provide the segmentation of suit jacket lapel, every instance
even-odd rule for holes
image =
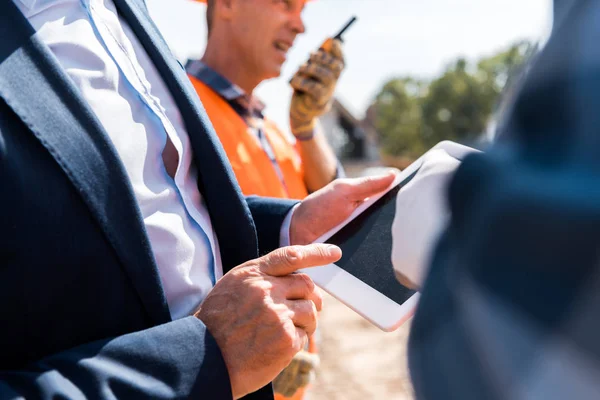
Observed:
[[[213,225],[219,240],[224,272],[258,255],[258,246],[254,224],[249,210],[238,186],[223,149],[197,96],[182,67],[173,56],[158,30],[149,17],[143,0],[113,0],[120,13],[135,33],[154,63],[168,87],[182,115],[194,152],[194,158],[198,171],[198,184],[210,214]]]
[[[80,194],[116,252],[140,297],[152,322],[159,324],[169,320],[170,316],[158,273],[136,201],[123,166],[101,125],[46,46],[37,39],[31,26],[12,2],[8,0],[0,9],[0,96],[23,121],[55,159]]]

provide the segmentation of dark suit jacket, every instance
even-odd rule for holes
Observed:
[[[105,131],[48,49],[34,35],[33,29],[10,0],[0,2],[0,398],[174,398],[231,399],[231,390],[226,367],[214,339],[201,322],[192,317],[172,322],[133,191],[121,162]],[[293,203],[255,198],[244,201],[215,133],[183,70],[172,55],[148,15],[143,0],[114,0],[120,13],[135,32],[164,79],[179,108],[190,137],[199,174],[198,185],[205,200],[218,238],[225,271],[260,254],[277,247],[280,225]],[[269,386],[254,398],[272,398]]]
[[[600,271],[599,267],[600,213],[600,2],[596,0],[563,1],[565,8],[558,13],[551,39],[536,59],[510,109],[500,134],[503,139],[486,154],[467,158],[450,184],[449,201],[452,214],[451,223],[436,252],[413,323],[410,341],[410,367],[417,396],[421,400],[444,399],[509,399],[511,393],[529,394],[526,398],[561,399],[559,387],[574,395],[581,387],[564,375],[556,381],[529,382],[553,343],[568,343],[571,355],[580,352],[593,367],[588,369],[593,375],[600,364]],[[572,359],[565,357],[561,364],[567,370]],[[536,338],[526,340],[524,331]]]

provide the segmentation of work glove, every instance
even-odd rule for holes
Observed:
[[[314,379],[316,369],[319,363],[319,359],[318,355],[310,353],[307,351],[301,351],[295,355],[288,367],[287,367],[277,376],[273,382],[274,392],[287,397],[292,397],[298,389],[305,387]]]
[[[311,54],[309,61],[301,66],[289,83],[294,89],[290,109],[290,119],[291,131],[298,140],[311,140],[313,135],[317,118],[327,112],[331,106],[336,85],[344,66],[344,61],[341,41],[334,39],[328,39],[322,47],[316,52]]]

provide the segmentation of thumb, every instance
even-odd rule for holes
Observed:
[[[341,249],[336,246],[328,244],[311,244],[304,246],[291,246],[278,249],[268,254],[260,259],[260,270],[264,273],[271,276],[284,276],[295,272],[299,269],[327,265],[340,259],[342,254]]]
[[[393,182],[396,176],[395,172],[391,171],[384,175],[367,177],[358,179],[351,180],[348,184],[348,193],[347,197],[352,201],[361,201],[369,197],[377,194],[387,189]]]

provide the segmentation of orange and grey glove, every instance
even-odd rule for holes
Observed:
[[[294,89],[290,109],[290,119],[291,131],[298,140],[307,140],[312,139],[317,119],[330,109],[336,85],[345,64],[342,49],[342,43],[336,39],[328,39],[320,49],[311,55],[309,61],[300,67],[290,82]]]
[[[319,359],[318,355],[310,353],[306,351],[301,351],[295,355],[288,367],[287,367],[277,376],[273,382],[274,392],[290,398],[295,394],[297,390],[306,386],[314,379],[316,369],[319,363]]]

